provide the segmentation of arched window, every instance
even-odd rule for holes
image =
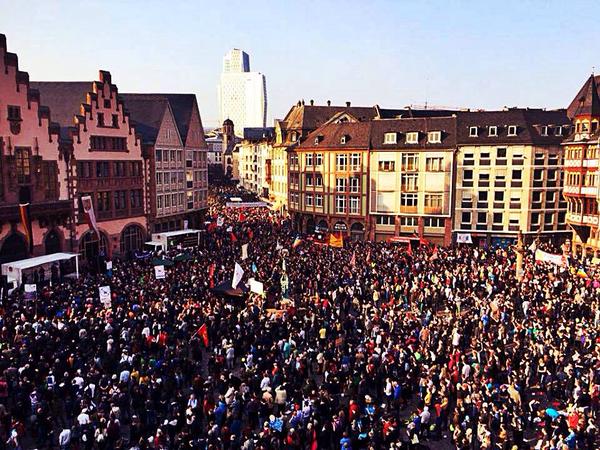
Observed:
[[[79,250],[84,260],[91,260],[95,258],[102,252],[106,257],[107,255],[108,241],[104,233],[100,232],[101,239],[99,241],[95,232],[90,230],[85,233],[80,239]]]
[[[143,229],[138,225],[130,225],[123,229],[121,234],[120,245],[121,254],[126,255],[130,252],[141,249],[143,246],[145,239],[145,233]]]
[[[5,240],[0,251],[0,263],[3,263],[21,260],[21,259],[25,259],[29,256],[26,243],[24,238],[21,234],[13,233],[5,239]]]
[[[61,245],[60,236],[57,230],[53,229],[46,235],[45,240],[45,254],[51,254],[61,252]]]

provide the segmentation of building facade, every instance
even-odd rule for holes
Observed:
[[[244,131],[244,138],[238,146],[239,168],[239,174],[240,184],[246,189],[257,194],[260,197],[266,200],[273,200],[271,193],[272,183],[272,157],[274,128],[246,128]]]
[[[289,151],[288,167],[289,171],[288,184],[289,192],[288,205],[296,229],[310,233],[316,230],[339,232],[355,239],[363,239],[369,230],[364,228],[368,221],[368,204],[369,142],[370,123],[360,121],[349,113],[341,112],[331,118],[327,123],[308,135],[304,141]]]
[[[69,199],[67,163],[70,155],[62,153],[59,148],[60,129],[54,124],[48,108],[43,105],[39,92],[30,86],[28,73],[19,70],[17,55],[7,51],[6,37],[0,33],[0,263],[8,262],[34,256],[72,250],[72,204]],[[29,214],[31,222],[31,236],[27,238],[29,231],[23,226],[19,212],[19,204],[29,204]]]
[[[258,72],[250,72],[249,55],[238,49],[232,49],[223,59],[223,69],[218,87],[218,98],[220,110],[220,120],[222,124],[228,118],[235,123],[239,138],[243,136],[243,128],[259,127],[264,128],[266,124],[267,108],[266,76]]]
[[[592,75],[584,84],[572,102],[567,110],[574,123],[573,131],[563,143],[565,152],[564,165],[564,197],[567,203],[567,222],[572,233],[571,240],[571,249],[574,255],[581,257],[600,257],[600,233],[598,205],[600,198],[600,175],[598,171],[600,163],[600,94],[599,89],[600,77]]]
[[[140,141],[137,137],[117,88],[112,82],[110,72],[100,71],[99,80],[90,82],[31,82],[45,99],[52,113],[52,120],[58,122],[61,128],[61,153],[70,155],[67,168],[69,181],[69,197],[73,199],[74,213],[75,248],[80,252],[84,260],[95,261],[98,257],[109,258],[116,256],[125,257],[143,246],[147,236],[147,187],[145,168]],[[85,223],[81,199],[85,196],[91,196],[100,234],[100,239]]]
[[[452,239],[452,225],[454,162],[454,156],[456,145],[456,117],[451,117],[417,118],[373,120],[371,124],[370,136],[369,191],[369,222],[367,227],[370,231],[369,237],[377,241],[396,236],[412,237],[417,236],[438,244],[449,245]]]
[[[149,173],[148,182],[149,204],[148,213],[148,227],[150,233],[157,233],[184,229],[186,225],[190,228],[197,228],[202,225],[204,212],[207,207],[208,171],[208,153],[195,94],[121,94],[137,133],[141,137],[146,165]]]
[[[514,242],[520,230],[528,242],[538,237],[560,241],[566,239],[566,204],[562,196],[562,168],[563,150],[560,143],[568,132],[570,123],[565,110],[549,111],[538,109],[518,109],[514,108],[501,111],[458,112],[457,123],[457,140],[458,148],[456,158],[457,171],[454,222],[454,234],[469,235],[475,244],[486,245],[507,245]]]

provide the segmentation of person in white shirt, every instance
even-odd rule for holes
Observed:
[[[61,449],[62,450],[66,450],[68,447],[71,441],[71,430],[68,428],[64,428],[61,432],[59,436],[59,445]]]
[[[80,426],[84,426],[90,424],[90,418],[87,412],[87,408],[84,408],[79,415],[78,414],[77,420]]]

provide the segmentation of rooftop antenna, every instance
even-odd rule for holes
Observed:
[[[425,82],[425,108],[423,109],[427,109],[428,105],[428,90],[429,80],[429,76],[427,76]]]

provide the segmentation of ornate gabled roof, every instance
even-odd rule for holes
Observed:
[[[595,76],[592,74],[586,81],[573,100],[567,109],[568,116],[572,119],[577,116],[583,115],[588,116],[600,116],[600,94],[599,90],[600,82],[600,76]]]

